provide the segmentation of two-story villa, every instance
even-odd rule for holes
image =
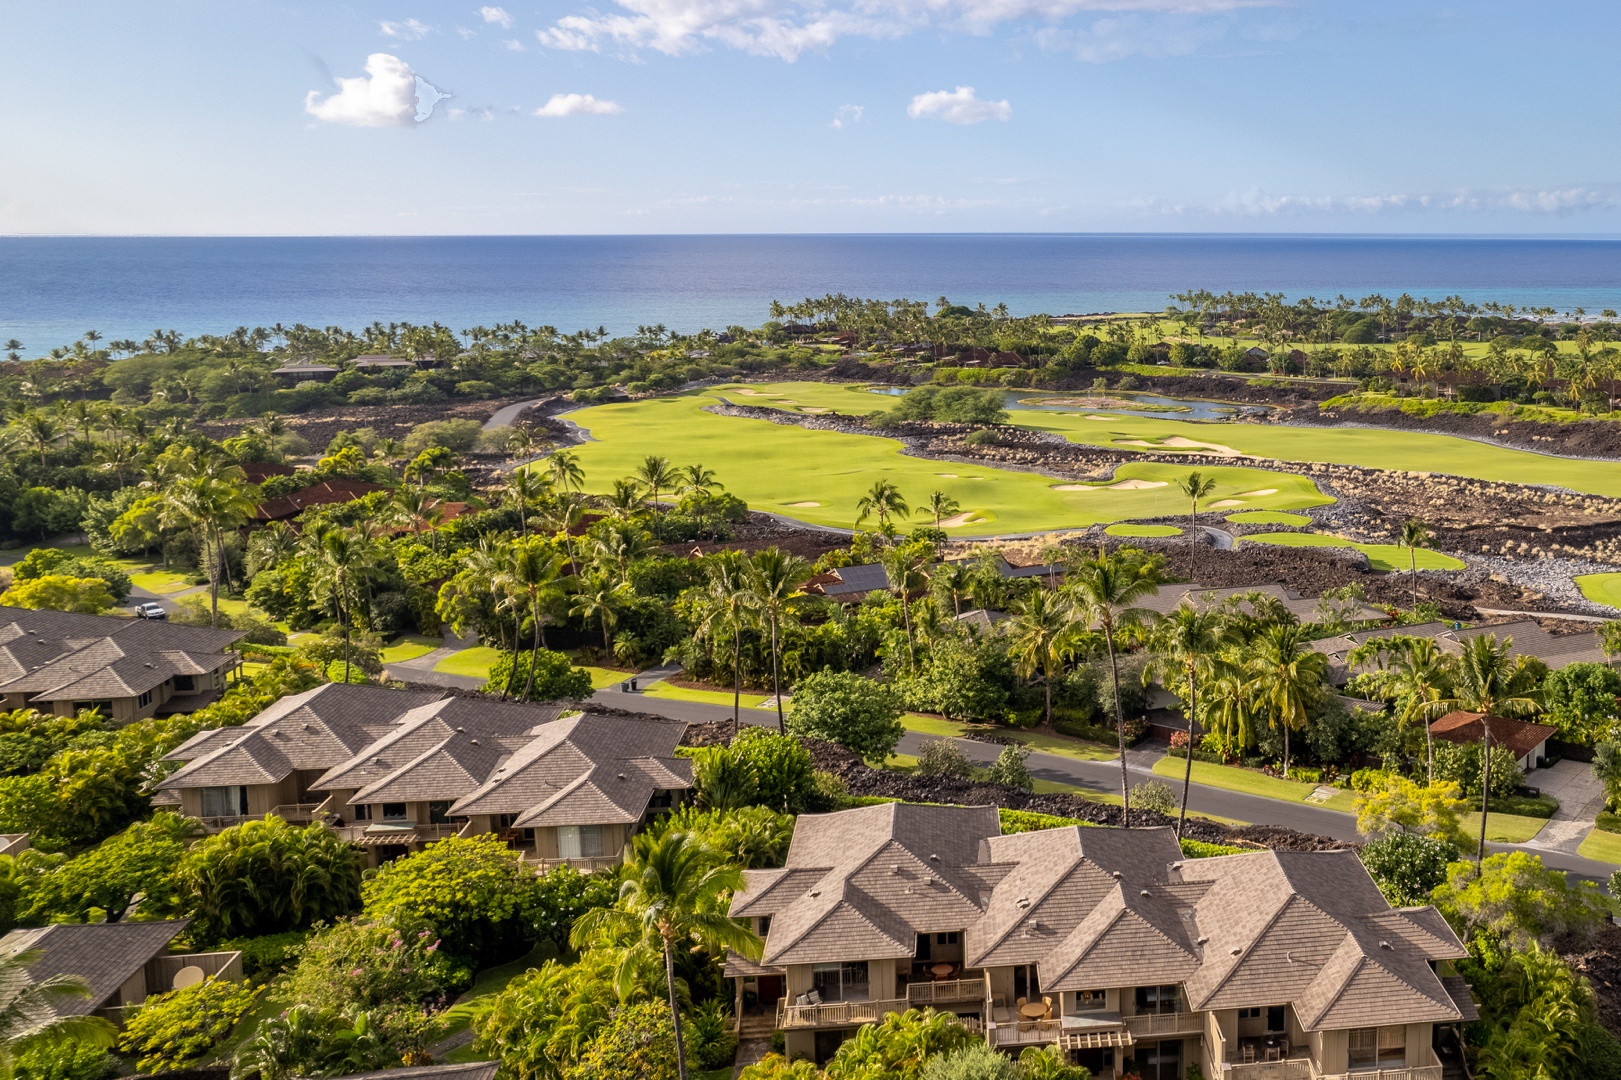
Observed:
[[[741,1011],[771,1011],[791,1055],[824,1059],[860,1024],[909,1007],[931,1006],[955,1012],[1001,1049],[1056,1044],[1103,1078],[1133,1072],[1152,1080],[1179,1080],[1195,1064],[1206,1078],[1339,1078],[1377,1071],[1381,1080],[1441,1080],[1437,1030],[1476,1016],[1466,988],[1448,967],[1465,949],[1433,908],[1391,909],[1352,852],[1294,853],[1265,851],[1205,859],[1185,859],[1171,829],[1065,828],[1002,836],[995,809],[892,805],[800,817],[785,868],[747,872],[748,887],[734,899],[732,914],[751,919],[767,943],[760,963],[731,960]]]

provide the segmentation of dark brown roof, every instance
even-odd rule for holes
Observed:
[[[310,506],[338,504],[356,500],[374,492],[386,490],[384,485],[349,479],[335,478],[310,485],[290,494],[265,500],[255,511],[255,519],[261,522],[293,518]]]
[[[165,622],[6,607],[0,607],[0,693],[26,694],[38,702],[130,698],[156,688],[175,675],[207,674],[233,663],[236,655],[226,650],[246,632],[184,626]]]
[[[1429,729],[1433,736],[1449,742],[1464,744],[1480,741],[1484,735],[1483,719],[1490,721],[1492,741],[1509,748],[1517,760],[1535,751],[1544,742],[1558,733],[1558,729],[1550,726],[1494,716],[1487,718],[1479,713],[1456,711],[1447,714],[1432,722]]]
[[[89,998],[67,998],[55,1008],[60,1015],[86,1015],[104,1006],[137,971],[167,949],[169,943],[190,921],[183,919],[170,921],[85,924],[55,924],[41,928],[13,930],[0,939],[0,954],[11,956],[30,951],[42,954],[29,968],[29,975],[38,982],[56,975],[71,975],[84,981],[90,988]]]

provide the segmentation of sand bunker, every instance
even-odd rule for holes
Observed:
[[[986,520],[976,512],[970,511],[957,514],[951,517],[941,519],[940,528],[952,528],[959,527],[980,522]]]
[[[798,508],[811,508],[823,506],[820,502],[813,501],[803,501],[783,504],[789,507]]]
[[[938,473],[937,475],[943,478],[951,478],[953,479],[958,478],[958,474],[950,473]]]
[[[1108,485],[1063,484],[1054,486],[1053,490],[1071,492],[1092,492],[1106,490],[1128,491],[1160,488],[1168,486],[1168,482],[1131,479]]]
[[[803,407],[802,411],[808,414],[825,414],[832,411],[826,408],[812,407]]]
[[[1275,488],[1265,488],[1239,493],[1241,497],[1253,497],[1266,496],[1278,493],[1279,489]]]
[[[1228,446],[1191,440],[1181,436],[1172,436],[1156,444],[1144,439],[1118,440],[1118,445],[1142,447],[1150,449],[1196,449],[1205,450],[1223,456],[1241,456],[1238,451]]]
[[[1242,505],[1242,500],[1238,499],[1225,499],[1208,504],[1208,508],[1222,508]]]
[[[744,387],[737,390],[738,393],[749,396],[770,397],[778,397],[779,395],[770,394],[756,390],[752,388]]]

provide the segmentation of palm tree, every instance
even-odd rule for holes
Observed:
[[[117,1031],[105,1018],[83,1015],[60,1015],[65,1005],[91,997],[91,990],[84,981],[74,976],[58,975],[39,980],[32,979],[28,969],[42,957],[39,951],[25,951],[0,957],[0,1080],[11,1080],[16,1070],[18,1051],[28,1045],[62,1047],[74,1042],[110,1047]]]
[[[548,479],[541,473],[525,468],[520,468],[509,475],[504,486],[504,499],[518,509],[520,517],[520,536],[527,537],[527,519],[529,506],[544,496],[550,485]]]
[[[526,597],[528,611],[533,624],[533,638],[529,669],[523,694],[523,700],[529,700],[538,661],[538,653],[545,645],[543,625],[542,594],[555,594],[563,560],[546,541],[537,539],[520,541],[512,546],[507,567],[512,582]],[[511,678],[506,689],[510,690]]]
[[[881,479],[874,482],[869,490],[858,501],[856,507],[858,512],[855,524],[858,528],[870,516],[877,515],[881,529],[886,529],[891,517],[905,517],[909,511],[908,505],[896,485],[887,479]]]
[[[1350,652],[1348,663],[1353,669],[1361,666],[1377,655],[1379,668],[1366,677],[1376,688],[1375,692],[1394,701],[1398,727],[1404,730],[1416,722],[1425,726],[1427,781],[1434,782],[1433,736],[1429,728],[1435,703],[1450,693],[1456,666],[1454,658],[1440,650],[1434,639],[1397,635],[1368,642]]]
[[[1084,562],[1068,576],[1064,588],[1089,625],[1098,627],[1107,648],[1118,732],[1122,787],[1122,825],[1129,828],[1129,776],[1126,759],[1125,727],[1126,721],[1121,703],[1115,639],[1117,631],[1141,622],[1146,613],[1133,605],[1155,590],[1161,579],[1158,560],[1146,557],[1141,551],[1126,549],[1111,553],[1105,553]]]
[[[764,943],[746,925],[723,914],[730,895],[746,886],[741,870],[690,832],[672,828],[659,833],[643,832],[634,836],[632,856],[620,870],[621,884],[615,905],[591,910],[575,921],[569,941],[579,951],[596,940],[617,943],[625,949],[615,983],[628,983],[642,968],[641,959],[651,953],[662,953],[668,1002],[675,1031],[678,1076],[683,1080],[688,1076],[673,957],[679,943],[717,958],[730,949],[754,960],[760,956]]]
[[[903,623],[907,641],[909,670],[915,670],[916,662],[911,616],[911,592],[925,580],[921,574],[926,561],[923,554],[915,550],[916,545],[904,545],[886,549],[879,556],[891,588],[896,591],[902,607]]]
[[[931,575],[931,582],[937,590],[950,594],[954,616],[961,616],[960,602],[963,596],[970,594],[973,585],[974,571],[971,565],[964,561],[947,562],[935,569]]]
[[[921,516],[932,516],[934,525],[937,529],[941,527],[941,521],[958,513],[961,505],[943,491],[937,489],[930,496],[926,505],[918,507],[915,513]]]
[[[658,513],[658,499],[660,491],[673,489],[680,481],[680,475],[667,459],[658,455],[647,455],[636,471],[637,478],[647,486],[654,512]]]
[[[1199,677],[1211,671],[1224,643],[1224,634],[1219,615],[1210,610],[1182,604],[1153,629],[1151,644],[1157,654],[1156,666],[1161,670],[1162,679],[1173,671],[1187,679],[1188,687],[1188,742],[1183,791],[1176,833],[1180,839],[1184,828],[1191,783],[1191,767],[1198,742]]]
[[[351,638],[355,612],[363,589],[376,571],[375,553],[370,543],[352,529],[332,528],[314,535],[315,557],[312,571],[311,594],[318,603],[335,609],[343,629],[344,643],[344,682],[349,683],[351,671]]]
[[[597,618],[602,628],[605,662],[612,658],[611,628],[617,621],[617,611],[620,605],[619,589],[605,573],[593,572],[578,579],[569,613],[582,619]]]
[[[1050,729],[1052,725],[1052,688],[1073,648],[1076,636],[1076,623],[1073,608],[1060,593],[1037,585],[1014,605],[1014,615],[1008,626],[1009,655],[1021,677],[1030,678],[1040,672],[1044,685],[1045,697],[1044,724]]]
[[[585,473],[579,464],[577,454],[571,450],[560,449],[553,452],[548,459],[548,471],[555,487],[564,491],[572,490],[577,491],[583,487]]]
[[[713,556],[705,565],[706,579],[701,599],[701,618],[695,632],[699,636],[708,636],[720,628],[731,629],[733,652],[734,711],[732,737],[736,737],[740,727],[741,655],[741,635],[744,618],[750,606],[750,597],[746,590],[746,557],[735,551],[725,551]]]
[[[1206,477],[1196,469],[1177,482],[1177,487],[1191,500],[1190,521],[1197,530],[1198,503],[1214,492],[1217,482],[1214,477]]]
[[[1310,708],[1323,698],[1328,656],[1310,648],[1308,631],[1298,623],[1286,622],[1269,625],[1252,642],[1248,667],[1257,706],[1267,712],[1270,727],[1282,728],[1284,739],[1283,768],[1285,779],[1289,772],[1289,737],[1292,730],[1305,728]]]
[[[1422,547],[1427,547],[1433,538],[1433,534],[1422,520],[1415,518],[1407,520],[1403,525],[1398,538],[1399,545],[1408,548],[1410,557],[1410,572],[1412,584],[1412,602],[1415,609],[1418,604],[1418,580],[1416,576],[1416,550]]]
[[[812,576],[812,567],[804,558],[784,553],[773,547],[755,553],[745,573],[745,585],[751,606],[766,623],[769,629],[772,670],[772,688],[778,714],[779,730],[783,730],[784,718],[780,680],[780,625],[783,619],[791,615],[801,587]]]
[[[38,454],[41,466],[46,463],[46,452],[62,438],[63,432],[56,419],[46,414],[36,411],[28,411],[16,423],[27,441],[33,445]]]
[[[612,493],[604,497],[604,502],[615,518],[628,521],[642,507],[643,497],[643,487],[640,481],[634,478],[628,477],[614,481]]]
[[[1494,634],[1483,634],[1471,640],[1460,657],[1452,695],[1431,703],[1430,710],[1437,716],[1453,711],[1464,711],[1482,714],[1482,804],[1477,863],[1484,859],[1490,782],[1491,717],[1517,718],[1535,714],[1543,707],[1535,696],[1533,674],[1524,664],[1512,659],[1513,638],[1504,638],[1500,643]]]
[[[724,490],[724,485],[719,482],[714,471],[699,464],[685,466],[681,471],[681,493],[703,499],[708,499],[716,490]]]
[[[189,462],[165,492],[159,519],[165,527],[185,527],[195,529],[202,541],[210,583],[212,625],[218,627],[218,598],[220,579],[230,574],[225,551],[225,535],[236,531],[251,521],[258,505],[257,489],[246,482],[246,475],[239,466],[217,461]]]

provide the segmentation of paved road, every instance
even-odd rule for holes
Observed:
[[[1190,789],[1190,811],[1259,824],[1271,824],[1348,841],[1358,839],[1352,815],[1312,805],[1265,798],[1194,783]],[[1094,791],[1113,793],[1119,792],[1119,760],[1085,761],[1040,752],[1032,753],[1026,763],[1033,776]],[[662,715],[691,722],[730,721],[731,709],[703,703],[670,700],[609,690],[596,692],[593,699],[607,705]],[[1569,853],[1530,846],[1492,844],[1492,850],[1524,850],[1540,856],[1545,864],[1603,884],[1617,867]],[[1158,751],[1128,751],[1128,771],[1133,785],[1150,778],[1165,780],[1150,771]],[[1001,751],[1000,745],[955,738],[955,742],[972,761],[988,765]],[[775,726],[775,712],[746,708],[741,712],[744,722]],[[900,753],[915,754],[929,736],[907,731],[898,747]]]
[[[489,431],[510,427],[521,413],[547,399],[534,399],[505,406],[495,412],[482,426],[482,430]]]

